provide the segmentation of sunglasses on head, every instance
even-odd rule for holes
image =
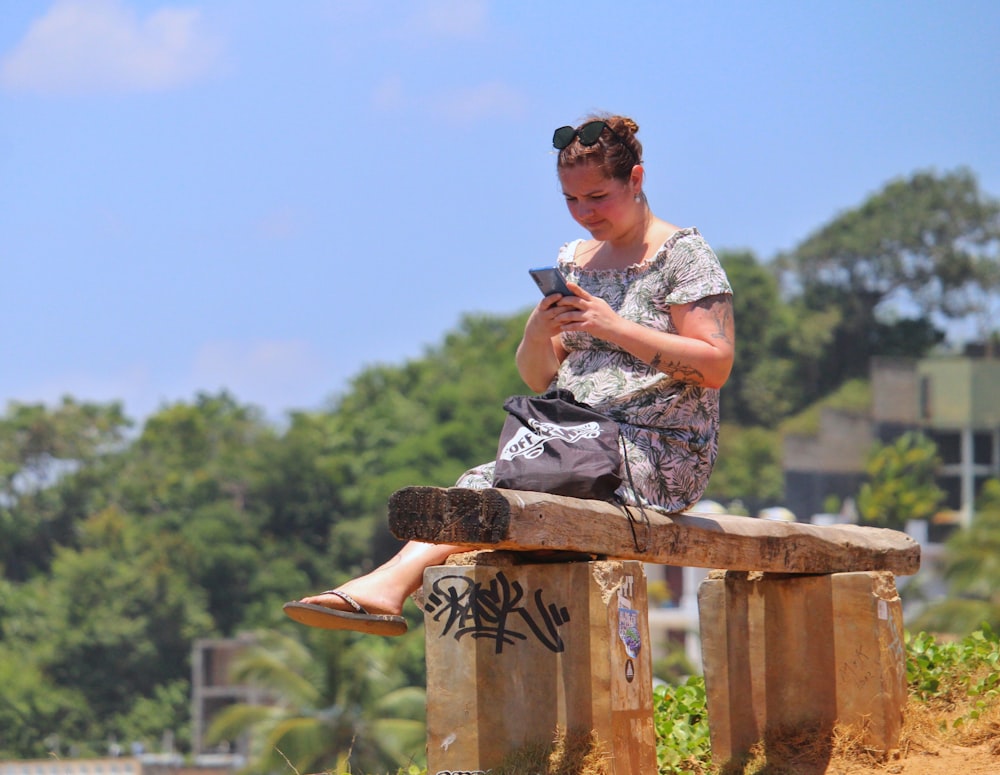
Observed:
[[[561,151],[570,145],[575,138],[579,138],[580,144],[586,147],[590,147],[597,143],[605,128],[623,145],[631,152],[630,148],[625,144],[621,136],[610,127],[605,121],[595,120],[582,125],[579,129],[569,126],[564,126],[555,130],[552,141],[555,148]]]

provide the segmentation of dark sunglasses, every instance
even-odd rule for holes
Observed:
[[[579,138],[580,144],[586,147],[590,147],[597,143],[602,133],[606,128],[631,154],[632,152],[621,136],[610,127],[605,121],[595,120],[582,125],[579,129],[569,126],[564,126],[555,130],[552,142],[554,147],[561,151],[571,144],[575,138]]]

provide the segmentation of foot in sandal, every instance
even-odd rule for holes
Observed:
[[[318,595],[287,603],[282,607],[286,614],[295,621],[309,626],[334,630],[350,630],[374,635],[397,636],[407,632],[407,623],[402,615],[371,613],[351,596],[342,590],[328,590]],[[335,601],[347,608],[330,606],[325,603]]]

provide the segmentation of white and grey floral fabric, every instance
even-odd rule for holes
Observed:
[[[635,489],[645,502],[669,512],[682,511],[698,500],[704,491],[716,457],[719,419],[718,392],[676,379],[607,342],[580,331],[563,334],[563,344],[569,352],[550,387],[570,389],[577,398],[615,419],[623,428],[624,448]],[[574,255],[582,240],[567,243],[559,250],[558,263],[567,278],[604,300],[622,317],[659,331],[675,333],[670,306],[690,303],[709,296],[733,292],[716,254],[694,227],[673,233],[653,258],[622,270],[591,270],[577,266]],[[468,470],[456,484],[461,487],[492,487],[493,463]],[[637,501],[622,470],[625,483],[620,493],[627,503]]]

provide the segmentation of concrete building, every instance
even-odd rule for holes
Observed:
[[[873,359],[871,366],[872,407],[866,412],[823,411],[818,432],[815,436],[789,436],[784,441],[783,460],[787,506],[802,520],[823,511],[824,500],[833,495],[843,500],[856,495],[864,477],[865,460],[875,442],[889,443],[908,431],[920,431],[936,443],[943,464],[937,482],[947,495],[944,508],[955,513],[957,522],[967,526],[972,520],[975,500],[987,479],[1000,476],[1000,358],[937,357],[917,360],[886,358]]]
[[[267,704],[268,698],[260,689],[238,683],[231,674],[234,661],[241,651],[255,642],[254,635],[242,632],[237,638],[197,639],[192,646],[192,685],[191,706],[192,728],[192,752],[196,759],[203,757],[235,755],[241,762],[248,752],[248,741],[244,739],[231,741],[221,750],[216,746],[210,746],[206,741],[206,734],[215,716],[227,707],[237,703],[254,704]]]

